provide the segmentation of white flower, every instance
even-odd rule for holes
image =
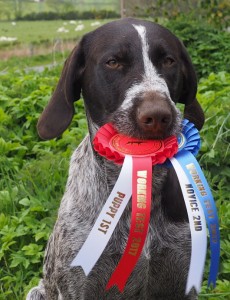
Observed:
[[[10,23],[14,26],[16,26],[16,22],[14,22]]]
[[[70,20],[69,23],[75,25],[76,23],[76,21],[72,20]]]

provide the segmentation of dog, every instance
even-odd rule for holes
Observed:
[[[85,241],[118,177],[121,167],[98,155],[93,148],[92,142],[98,129],[106,123],[111,123],[119,133],[140,139],[163,139],[180,132],[182,116],[175,103],[184,103],[184,117],[193,122],[198,129],[202,128],[204,121],[203,111],[196,99],[197,81],[195,72],[188,54],[181,41],[165,28],[149,21],[127,18],[108,23],[85,35],[74,49],[66,61],[59,81],[51,99],[41,115],[37,126],[40,137],[44,139],[50,139],[60,136],[70,124],[74,114],[74,102],[83,96],[88,123],[89,133],[72,155],[66,189],[60,205],[57,221],[48,242],[45,255],[43,277],[38,286],[32,289],[27,296],[27,300],[100,300],[104,299],[115,300],[164,300],[197,299],[196,291],[192,290],[185,296],[185,289],[191,253],[190,232],[186,210],[180,187],[174,170],[164,165],[155,166],[153,172],[151,216],[148,233],[142,253],[122,293],[114,285],[109,291],[105,288],[125,249],[130,227],[131,203],[128,204],[105,250],[88,276],[85,275],[81,267],[70,267],[71,263]]]

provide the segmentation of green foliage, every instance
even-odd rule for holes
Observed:
[[[68,55],[69,55],[70,51],[62,51],[60,52],[55,52],[45,55],[43,54],[39,55],[35,55],[31,57],[26,56],[19,59],[18,58],[18,57],[13,56],[6,60],[4,60],[0,61],[0,74],[3,73],[7,72],[7,70],[11,70],[15,68],[16,65],[18,69],[25,70],[30,70],[34,68],[42,69],[48,66],[52,67],[51,68],[59,63],[63,64]]]
[[[202,141],[202,147],[199,156],[199,161],[205,172],[206,177],[212,189],[212,192],[218,209],[221,235],[221,262],[219,279],[215,290],[207,289],[207,281],[205,280],[200,298],[201,299],[226,299],[230,298],[230,286],[229,282],[230,278],[230,245],[229,241],[230,217],[230,189],[229,185],[230,179],[230,153],[229,149],[230,141],[230,114],[229,109],[230,87],[230,73],[221,72],[217,74],[211,73],[207,78],[203,78],[200,80],[198,93],[197,95],[198,99],[205,111],[206,121],[201,133]]]
[[[191,18],[199,22],[207,22],[221,29],[227,28],[230,24],[230,2],[227,0],[196,0],[198,1],[190,0],[159,0],[151,1],[135,0],[136,5],[132,5],[131,0],[128,5],[128,11],[129,15],[137,16],[142,17],[151,16],[157,21],[163,18],[174,20],[181,16],[185,16],[185,18]]]
[[[31,72],[27,74],[19,72],[15,73],[8,73],[1,77],[0,92],[0,212],[0,286],[1,294],[0,299],[21,299],[29,289],[37,283],[40,276],[44,249],[56,217],[56,211],[63,193],[67,175],[70,155],[85,135],[87,128],[82,100],[76,103],[76,114],[73,121],[73,126],[61,138],[50,141],[41,141],[37,135],[36,130],[37,119],[48,100],[61,71],[56,68],[51,71],[47,70],[40,74]]]
[[[230,2],[227,0],[202,0],[204,1],[199,1],[200,14],[201,14],[203,18],[205,17],[209,23],[213,24],[218,27],[221,28],[225,28],[229,26],[230,24]]]
[[[116,11],[108,10],[107,10],[103,9],[105,10],[99,10],[81,11],[77,11],[73,10],[69,11],[54,12],[54,11],[45,12],[41,12],[35,13],[35,12],[27,14],[23,16],[19,16],[15,19],[19,21],[22,20],[32,21],[39,20],[81,20],[98,19],[102,19],[117,18],[120,16]]]
[[[107,11],[108,14],[113,13],[113,14],[119,12],[119,1],[109,0],[97,0],[95,3],[91,0],[77,1],[79,0],[47,0],[39,2],[28,0],[0,0],[0,8],[1,6],[0,15],[0,20],[12,20],[24,18],[26,15],[30,18],[36,18],[40,16],[39,20],[43,19],[47,20],[47,17],[50,17],[49,21],[53,19],[54,15],[59,15],[59,19],[69,13],[74,12],[76,16],[77,12],[88,11],[88,12],[95,11],[94,16],[98,16],[98,11]],[[77,16],[80,18],[81,16],[79,13]]]
[[[174,20],[166,21],[164,25],[168,28],[181,39],[188,50],[192,58],[192,61],[196,69],[199,78],[206,76],[212,72],[218,72],[223,71],[230,72],[230,33],[218,29],[204,22],[199,22],[195,19],[191,19],[187,17],[182,16]]]

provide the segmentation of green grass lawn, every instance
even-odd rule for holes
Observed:
[[[38,45],[42,43],[49,42],[53,42],[54,40],[61,39],[63,40],[74,39],[78,40],[82,35],[88,32],[109,21],[110,20],[103,20],[97,21],[93,20],[75,21],[75,24],[71,21],[56,20],[54,21],[23,21],[15,22],[15,25],[8,21],[4,21],[0,22],[0,37],[14,37],[18,39],[13,42],[5,42],[0,40],[0,49],[8,48],[12,47],[17,44],[20,45],[31,44]],[[63,31],[59,30],[63,27]],[[78,28],[77,32],[76,30],[77,26]],[[79,27],[83,27],[82,29]]]
[[[8,21],[0,22],[0,73],[4,72],[10,68],[25,69],[32,66],[37,66],[49,64],[54,64],[58,62],[64,63],[63,62],[72,48],[80,39],[84,34],[95,29],[101,25],[112,20],[103,20],[97,21],[93,20],[75,21],[70,21],[56,20],[54,21],[22,21],[13,23]],[[1,37],[17,38],[17,40],[9,42],[5,41],[1,41]],[[16,52],[21,49],[30,54],[20,57]],[[70,40],[71,44],[63,47],[63,43],[69,42]],[[3,58],[5,53],[9,56],[7,60]],[[13,54],[9,55],[9,51],[13,51]]]

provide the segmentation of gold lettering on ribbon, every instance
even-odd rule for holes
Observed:
[[[201,196],[207,196],[207,193],[196,169],[194,164],[193,163],[189,163],[191,164],[186,165],[186,167],[190,173],[194,182],[197,187],[199,191]],[[210,220],[210,221],[214,219],[215,219],[215,213],[212,206],[211,201],[207,199],[207,201],[205,198],[204,203],[206,208],[207,216]],[[215,223],[210,223],[210,230],[211,230],[210,234],[211,242],[213,243],[217,243],[218,241],[217,233],[218,231],[217,224]]]
[[[136,238],[134,237],[133,237],[130,247],[128,254],[133,255],[131,256],[136,256],[138,252],[138,250],[140,246],[141,241],[141,237]]]
[[[147,201],[146,197],[147,183],[147,170],[142,170],[144,171],[137,171],[137,209],[145,209],[146,207],[146,201]],[[137,233],[143,233],[146,214],[144,213],[136,212],[135,217],[135,221],[134,232]],[[128,252],[129,255],[136,256],[140,247],[142,239],[141,237],[133,237]]]
[[[216,244],[218,242],[217,231],[218,233],[217,224],[215,223],[210,223],[210,228],[211,232],[210,237],[212,241],[212,242]],[[214,212],[212,208],[212,204],[211,204],[210,200],[205,200],[204,202],[206,209],[208,217],[210,220],[210,221],[215,218],[215,216]]]
[[[102,232],[103,234],[107,234],[109,228],[112,222],[111,218],[113,220],[118,210],[119,209],[124,197],[125,197],[125,194],[120,192],[117,192],[117,196],[113,199],[110,206],[109,205],[109,209],[106,213],[106,214],[109,218],[109,220],[105,219],[103,219],[99,226],[98,231]]]
[[[145,209],[146,207],[146,192],[147,186],[146,188],[147,180],[147,170],[142,170],[144,171],[138,171],[137,174],[137,207],[141,209]]]
[[[142,233],[144,228],[144,224],[146,216],[145,213],[138,213],[137,211],[135,219],[136,220],[135,224],[135,228],[134,232],[138,232]]]
[[[199,209],[195,193],[192,184],[185,184],[186,189],[187,193],[187,198],[189,201],[190,207],[192,212],[195,213],[199,212]],[[193,222],[195,231],[202,231],[202,224],[200,215],[195,216],[194,214],[193,216]]]
[[[202,196],[206,196],[207,194],[206,190],[205,189],[201,179],[200,179],[198,171],[196,169],[194,164],[193,163],[189,163],[191,164],[186,165],[186,167],[190,173],[195,184],[201,195]]]

